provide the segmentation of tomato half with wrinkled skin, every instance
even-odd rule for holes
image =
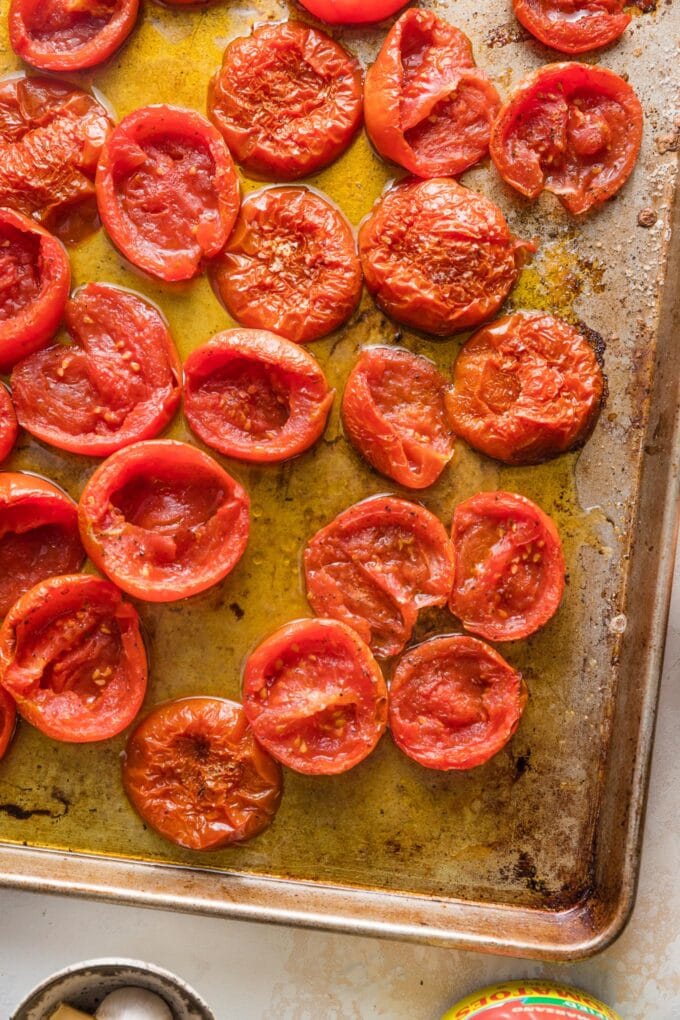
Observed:
[[[105,108],[90,94],[68,83],[40,77],[17,77],[0,82],[0,206],[8,206],[28,216],[37,216],[45,226],[67,243],[77,240],[97,228],[94,177],[101,148],[113,125]]]
[[[144,700],[147,680],[147,662],[136,610],[122,599],[120,592],[110,582],[94,576],[76,574],[50,578],[33,587],[13,605],[0,630],[0,682],[14,699],[21,717],[54,740],[82,743],[109,739],[124,730],[135,718]]]
[[[4,757],[9,747],[15,730],[16,722],[16,708],[14,700],[10,696],[1,686],[0,688],[0,760]]]
[[[499,319],[475,333],[461,349],[453,369],[453,384],[445,398],[449,418],[455,432],[477,450],[504,463],[516,465],[535,464],[574,448],[586,441],[594,426],[603,400],[604,381],[597,355],[586,336],[568,323],[547,313],[520,311]]]
[[[76,505],[67,494],[47,480],[31,474],[4,471],[0,475],[0,617],[4,616],[16,600],[37,583],[50,576],[77,572],[82,565],[85,555],[79,536]]]
[[[436,17],[431,11],[412,8],[404,12],[389,32],[375,62],[367,73],[365,87],[365,121],[367,133],[379,154],[420,177],[456,176],[487,155],[491,126],[500,106],[498,93],[486,74],[475,66],[469,38],[456,27]]]
[[[489,640],[506,641],[527,637],[545,625],[558,609],[565,587],[565,565],[561,540],[553,521],[532,501],[521,495],[498,491],[479,493],[457,506],[453,518],[451,537],[454,554],[455,573],[449,601],[450,611],[461,620],[465,629]]]
[[[387,690],[383,676],[370,650],[350,627],[333,619],[305,619],[286,624],[258,646],[246,660],[243,683],[244,708],[256,737],[275,758],[294,771],[316,775],[333,775],[348,771],[368,756],[375,748],[386,727],[387,715]]]
[[[89,456],[105,456],[133,442],[156,436],[171,419],[180,402],[182,368],[167,325],[159,310],[138,294],[108,284],[90,283],[77,291],[66,307],[65,322],[71,341],[69,345],[58,344],[42,349],[16,365],[12,373],[12,391],[20,423],[38,439],[65,450]]]
[[[123,761],[122,775],[125,792],[141,818],[167,840],[191,850],[214,850],[257,836],[272,822],[280,803],[282,788],[281,768],[256,741],[241,705],[223,698],[191,697],[156,706],[138,725],[129,738]]]
[[[6,459],[12,450],[16,441],[18,434],[18,425],[15,411],[11,396],[6,388],[0,382],[0,462]]]
[[[223,135],[236,161],[253,174],[267,178],[291,180],[311,174],[334,161],[347,147],[360,126],[362,115],[362,84],[360,64],[343,47],[320,30],[295,20],[256,28],[250,36],[235,39],[226,48],[221,69],[209,84],[208,113]]]
[[[527,690],[520,673],[515,670],[490,646],[474,638],[461,635],[447,635],[432,639],[407,651],[397,664],[390,687],[390,728],[396,744],[407,755],[427,768],[441,770],[464,770],[479,766],[497,754],[508,742],[516,730],[527,700]]]
[[[240,201],[238,180],[232,159],[219,132],[203,117],[194,111],[165,105],[153,105],[133,111],[116,127],[102,150],[96,177],[97,202],[101,219],[113,242],[134,265],[153,276],[166,281],[188,280],[203,270],[204,261],[217,255],[226,242],[237,216]]]
[[[215,262],[215,286],[229,313],[245,326],[269,330],[298,343],[313,341],[331,332],[345,322],[356,308],[361,295],[362,277],[353,231],[341,212],[318,194],[302,187],[268,188],[246,198],[225,251]]]
[[[131,33],[138,15],[139,0],[11,0],[9,11],[9,39],[14,52],[33,67],[48,71],[67,72],[93,67],[113,55]]]
[[[79,522],[82,541],[94,564],[128,594],[150,602],[174,601],[203,591],[224,579],[240,559],[246,547],[249,531],[249,499],[245,490],[212,457],[184,443],[171,440],[152,440],[133,444],[111,455],[93,474],[84,489],[79,506]]]
[[[421,505],[391,496],[374,496],[351,506],[313,536],[304,550],[304,567],[308,601],[317,615],[337,619],[353,628],[377,656],[384,657],[397,654],[410,638],[420,607],[445,605],[453,579],[453,551],[441,521]]]
[[[581,214],[617,193],[633,170],[640,148],[643,124],[642,107],[633,89],[628,83],[608,69],[574,62],[546,65],[525,78],[501,109],[492,131],[490,153],[498,171],[506,182],[528,198],[536,199],[543,190],[553,192],[571,214]]]
[[[433,335],[446,336],[476,326],[496,312],[513,286],[526,254],[535,250],[534,244],[515,239],[500,209],[487,198],[463,187],[451,178],[436,178],[428,181],[407,180],[385,191],[361,227],[359,233],[359,249],[366,285],[380,307],[398,322]]]
[[[444,398],[447,386],[443,377],[429,359],[405,350],[382,346],[374,346],[363,349],[348,378],[343,396],[342,415],[345,432],[353,444],[375,469],[407,487],[420,489],[433,485],[453,455],[454,443],[452,432],[446,416]]]
[[[334,396],[318,363],[303,348],[270,332],[258,330],[234,329],[217,335],[190,355],[185,364],[185,414],[190,427],[205,443],[227,456],[254,462],[274,462],[289,459],[305,451],[322,436]]]
[[[369,0],[365,2],[358,0],[300,0],[303,6],[317,18],[330,24],[366,24],[384,20],[402,8],[407,0]]]
[[[544,45],[568,54],[580,54],[609,44],[619,38],[631,21],[631,15],[624,11],[625,0],[513,0],[514,13],[522,25]]]
[[[9,208],[0,208],[0,369],[5,371],[22,358],[43,346],[54,335],[63,314],[69,291],[71,277],[69,259],[61,243],[32,219]]]

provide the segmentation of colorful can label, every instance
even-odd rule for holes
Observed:
[[[465,998],[450,1008],[441,1020],[516,1020],[614,1020],[623,1020],[620,1016],[607,1006],[587,993],[569,987],[540,979],[526,980],[492,985]]]

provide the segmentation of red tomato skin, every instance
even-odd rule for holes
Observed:
[[[490,153],[497,170],[506,182],[528,198],[535,199],[544,189],[553,192],[571,214],[580,215],[614,195],[623,185],[633,170],[640,148],[643,126],[642,107],[632,87],[607,68],[575,62],[562,62],[541,67],[524,79],[502,107],[492,129]],[[603,167],[598,156],[604,150],[615,163],[614,169]],[[595,100],[607,107],[609,119],[591,105]],[[547,153],[546,168],[540,161],[550,143],[555,154]],[[596,150],[590,151],[591,142],[597,135]],[[575,150],[584,145],[587,151],[582,155]],[[523,130],[531,133],[529,140],[522,137]],[[587,101],[587,119],[582,106]]]
[[[77,506],[67,494],[47,480],[34,475],[17,472],[3,471],[0,475],[0,617],[4,616],[19,597],[36,584],[51,575],[76,572],[82,566],[85,556],[78,533]],[[32,547],[29,539],[32,531],[36,532]]]
[[[20,423],[38,439],[66,451],[87,456],[104,457],[133,442],[153,438],[170,422],[180,404],[182,367],[165,319],[156,307],[136,293],[108,284],[90,283],[79,289],[66,305],[65,323],[73,342],[67,350],[61,345],[44,348],[15,365],[12,375],[12,389]]]
[[[590,3],[590,0],[581,0],[570,10],[561,8],[559,3],[555,3],[550,0],[513,0],[514,13],[521,24],[535,37],[545,45],[567,54],[576,55],[608,45],[620,37],[630,22],[632,16],[623,10],[625,0],[611,0],[607,3]],[[574,13],[580,16],[574,19]]]
[[[342,325],[355,311],[361,297],[362,275],[353,231],[343,214],[322,196],[304,187],[265,188],[249,196],[243,203],[235,228],[223,253],[215,262],[214,280],[217,291],[230,314],[246,327],[269,330],[297,343],[306,343],[320,338]]]
[[[47,71],[64,72],[80,70],[95,66],[112,56],[128,37],[135,25],[139,8],[139,0],[118,0],[111,18],[89,38],[74,45],[73,38],[66,40],[60,48],[49,36],[42,38],[34,32],[36,15],[49,16],[44,0],[10,0],[9,17],[9,33],[10,43],[15,53],[33,67]],[[68,4],[56,0],[50,5],[53,9],[68,8]],[[81,11],[87,8],[86,3],[81,5]],[[96,0],[92,0],[92,6],[96,8]]]
[[[18,434],[18,425],[14,408],[11,397],[7,389],[0,382],[0,462],[4,461],[9,455],[14,447]]]
[[[458,175],[487,155],[491,126],[500,106],[498,93],[486,74],[475,66],[470,41],[458,28],[438,18],[429,10],[410,8],[403,13],[388,33],[378,57],[366,75],[364,107],[366,130],[374,146],[383,157],[403,167],[416,176],[426,178]],[[408,58],[418,42],[423,50],[418,67],[408,74]],[[465,104],[454,111],[442,111],[440,105],[454,95]],[[436,141],[433,136],[437,120],[447,123],[446,136]],[[468,112],[476,115],[472,121],[466,122]],[[428,73],[423,69],[429,59]]]
[[[478,325],[496,312],[514,284],[525,253],[535,251],[535,244],[514,238],[500,209],[487,198],[463,187],[451,178],[437,178],[425,181],[408,179],[385,191],[359,229],[359,251],[366,284],[379,307],[397,321],[417,330],[437,336],[448,336]]]
[[[320,20],[332,25],[349,24],[369,24],[381,21],[391,16],[405,6],[406,0],[373,0],[369,3],[362,3],[357,0],[300,0],[302,6]]]
[[[148,602],[170,602],[202,592],[224,579],[240,559],[249,541],[249,495],[212,457],[184,443],[172,440],[153,440],[137,443],[116,452],[101,464],[88,481],[81,497],[78,513],[82,543],[95,565],[126,593]],[[112,503],[113,498],[129,502],[129,512],[151,526],[128,521],[124,510]],[[197,504],[203,493],[205,505]],[[190,514],[193,509],[195,519],[192,526]],[[182,504],[182,489],[187,496]],[[147,489],[146,502],[142,490]]]
[[[527,690],[520,673],[516,671],[490,646],[474,638],[457,634],[436,637],[408,650],[397,664],[390,687],[390,728],[394,741],[401,750],[424,767],[443,771],[474,769],[489,760],[507,744],[516,730],[527,701]]]
[[[147,663],[136,611],[132,605],[124,602],[115,586],[100,578],[82,574],[49,577],[24,594],[13,606],[0,629],[0,682],[15,700],[20,716],[51,739],[73,743],[87,743],[111,738],[124,730],[137,715],[145,696],[147,679]],[[116,622],[121,660],[116,661],[109,679],[85,699],[70,687],[67,665],[72,637],[83,636],[91,648],[105,628],[107,637],[112,635],[110,621]],[[90,613],[90,618],[77,634],[81,615]],[[63,676],[64,689],[55,690],[55,683]],[[92,628],[99,628],[100,612],[102,632],[93,635]],[[72,669],[85,668],[82,658]],[[67,614],[71,614],[69,623],[61,623]]]
[[[301,454],[317,441],[323,433],[334,396],[317,361],[296,344],[263,330],[235,329],[219,334],[191,353],[185,364],[185,414],[190,427],[204,442],[226,456],[257,463],[279,462]],[[259,439],[252,434],[252,418],[247,422],[248,430],[238,426],[238,420],[228,420],[221,404],[223,398],[214,382],[230,367],[240,367],[244,362],[268,373],[271,381],[271,394],[276,402],[287,401],[289,413],[283,424],[263,431]],[[245,406],[247,398],[234,409],[235,414],[257,412],[258,398],[270,396],[263,386]]]
[[[218,254],[228,238],[237,216],[240,200],[238,180],[232,159],[218,131],[202,116],[191,110],[159,104],[138,109],[130,114],[115,128],[102,150],[96,174],[97,203],[102,221],[113,242],[134,265],[156,278],[170,282],[191,279],[200,272],[204,261]],[[165,146],[184,146],[184,154],[191,164],[185,173],[183,164],[177,172],[183,179],[172,181],[174,170],[156,179],[154,187],[162,187],[161,198],[166,202],[153,217],[147,213],[148,223],[143,219],[144,201],[148,202],[148,184],[145,191],[146,199],[135,198],[142,211],[135,208],[140,223],[135,225],[118,191],[143,167],[149,176],[154,166],[162,166]],[[173,247],[156,239],[159,230],[174,234],[180,247]],[[184,208],[173,208],[172,222],[168,222],[168,195],[177,207],[181,195]],[[207,209],[205,192],[210,194],[214,209]],[[200,186],[203,193],[199,200],[196,189]],[[192,180],[197,181],[193,192],[189,184]],[[192,175],[191,170],[197,167],[200,160],[199,171]],[[177,240],[178,230],[185,235]]]
[[[449,601],[449,609],[462,623],[466,630],[489,640],[507,641],[525,638],[545,625],[558,609],[564,592],[566,571],[561,539],[553,521],[535,503],[521,495],[498,491],[478,493],[457,506],[453,518],[451,536],[454,554],[454,578]],[[483,557],[471,576],[464,557],[466,541],[475,542],[474,530],[481,522],[488,521],[492,524],[526,520],[534,527],[540,552],[540,576],[536,585],[537,590],[527,609],[521,609],[513,615],[507,609],[503,618],[490,593],[492,587],[497,593],[499,579],[511,569],[511,555],[517,548],[516,544],[509,550],[499,540],[493,545],[496,550],[491,561],[495,571],[482,569],[489,560],[489,555]],[[524,567],[519,552],[516,559],[521,571],[530,569],[530,564]],[[475,610],[474,600],[478,598],[483,608]],[[533,540],[527,547],[533,550]]]
[[[0,286],[0,370],[6,371],[22,358],[43,346],[54,335],[63,314],[69,292],[71,276],[69,259],[62,244],[31,218],[8,208],[1,208],[0,213],[0,240],[9,242],[0,249],[0,267],[4,280],[12,281]],[[10,308],[5,312],[6,303],[16,307],[14,311]],[[9,288],[13,283],[16,297]]]
[[[16,707],[13,699],[0,685],[0,761],[5,756],[12,740],[16,725]]]
[[[244,708],[256,737],[274,758],[295,771],[313,775],[336,775],[347,771],[363,761],[375,748],[387,725],[387,690],[382,673],[370,650],[352,629],[339,621],[330,619],[303,619],[286,624],[258,646],[246,660],[243,683]],[[286,733],[278,733],[281,721],[295,715],[295,693],[300,693],[302,720],[309,720],[303,736],[286,738]],[[344,716],[343,735],[335,733],[336,716]],[[311,677],[305,676],[301,692],[298,671],[306,665]],[[342,663],[349,659],[354,671],[352,677],[345,674]],[[349,716],[342,712],[346,703],[354,710]],[[329,654],[331,666],[324,665],[324,652]]]
[[[503,317],[477,331],[461,348],[453,370],[453,384],[445,398],[449,417],[454,431],[474,448],[490,457],[512,465],[536,464],[583,444],[594,428],[605,392],[605,383],[596,354],[583,333],[563,320],[544,312],[519,311]]]
[[[122,776],[124,789],[132,805],[144,821],[165,838],[189,850],[212,851],[258,836],[273,820],[281,801],[282,781],[280,766],[255,739],[241,705],[228,700],[209,697],[190,697],[157,705],[136,727],[129,738],[123,759]]]
[[[358,61],[322,31],[300,22],[289,21],[256,28],[250,36],[235,39],[226,47],[222,69],[211,81],[208,94],[208,114],[219,129],[236,161],[255,176],[282,181],[294,180],[314,173],[331,163],[347,148],[361,125],[362,115],[362,77]],[[293,62],[297,68],[302,64],[311,82],[291,71]],[[319,107],[318,95],[325,95],[325,102]]]
[[[352,443],[374,468],[404,486],[415,489],[423,489],[435,483],[453,454],[454,444],[444,405],[445,380],[429,359],[398,349],[377,346],[363,349],[348,378],[343,396],[342,417],[345,431]],[[403,395],[396,396],[399,414],[391,415],[381,403],[385,404],[398,377],[403,380]]]

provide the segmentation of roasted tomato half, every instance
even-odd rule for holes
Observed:
[[[571,449],[585,441],[595,424],[604,393],[604,379],[595,351],[586,336],[568,323],[547,313],[519,311],[478,330],[463,346],[454,365],[453,384],[445,398],[450,420],[455,432],[482,453],[508,464],[536,464]]]
[[[514,12],[521,24],[545,45],[567,54],[580,54],[609,44],[621,35],[631,20],[631,15],[624,11],[625,0],[513,0]]]
[[[118,49],[131,33],[138,15],[139,0],[11,0],[9,12],[9,35],[12,48],[24,61],[41,70],[68,72],[92,67],[104,61]]]
[[[493,641],[507,641],[523,638],[537,631],[554,615],[561,601],[565,584],[565,565],[560,537],[552,520],[534,503],[525,497],[505,492],[481,492],[457,506],[454,514],[451,534],[454,554],[455,572],[449,603],[450,611],[461,620],[467,630]]]
[[[365,2],[358,0],[301,0],[302,5],[316,17],[321,20],[331,24],[360,24],[377,22],[389,17],[405,5],[405,0],[369,0]]]
[[[361,294],[362,274],[352,229],[340,211],[318,194],[301,187],[268,188],[246,199],[226,249],[216,262],[215,283],[220,296],[232,316],[245,326],[271,330],[299,344],[318,339],[342,325],[356,308]]]
[[[39,439],[65,450],[90,456],[105,456],[133,442],[155,436],[171,419],[179,404],[181,393],[181,365],[167,325],[159,310],[139,295],[108,284],[90,283],[77,291],[66,307],[65,323],[70,335],[70,344],[56,344],[38,351],[16,365],[12,374],[12,391],[20,424]]]
[[[272,333],[260,330],[235,329],[217,335],[190,355],[185,365],[185,413],[191,429],[207,444],[227,456],[255,462],[268,462],[284,460],[302,453],[322,435],[334,396],[318,363],[303,348]]]
[[[5,386],[0,383],[0,462],[6,459],[12,450],[16,441],[18,434],[18,424],[11,396]]]
[[[113,125],[106,110],[92,95],[70,84],[46,78],[17,77],[0,82],[0,206],[8,206],[29,216],[36,215],[45,226],[67,243],[78,240],[98,226],[95,198],[94,176],[101,148]]]
[[[385,729],[387,717],[387,690],[383,676],[370,650],[349,626],[332,619],[305,619],[286,624],[259,645],[247,660],[244,673],[244,708],[256,737],[276,759],[296,771],[316,775],[332,775],[350,770],[372,752]]]
[[[311,174],[332,162],[346,149],[362,121],[362,84],[360,67],[356,59],[322,31],[296,21],[260,26],[249,36],[235,39],[226,48],[222,67],[209,86],[208,113],[222,133],[237,162],[256,175],[281,180],[290,180]]]
[[[453,436],[446,414],[444,400],[446,382],[434,364],[428,359],[405,350],[375,345],[362,351],[348,378],[343,397],[342,414],[345,431],[352,442],[374,468],[404,486],[419,489],[433,485],[453,455]]]
[[[463,187],[451,178],[438,178],[427,181],[410,180],[387,189],[359,230],[359,248],[366,284],[380,307],[399,322],[434,335],[450,335],[478,325],[497,311],[513,285],[526,253],[536,250],[533,244],[517,240],[512,234],[500,209],[487,198]]]
[[[166,703],[155,708],[135,729],[129,738],[123,762],[123,784],[128,798],[143,820],[165,838],[180,846],[193,850],[216,850],[259,834],[272,822],[280,803],[282,788],[281,769],[254,737],[242,707],[236,703],[218,698],[192,697]]]
[[[460,634],[434,638],[407,651],[397,664],[390,687],[390,729],[398,747],[421,765],[437,770],[469,769],[485,763],[505,746],[516,730],[527,700],[527,690],[520,673],[515,670],[490,646],[474,638]]]
[[[0,760],[4,757],[9,747],[15,730],[16,720],[16,707],[13,699],[0,685]]]
[[[493,161],[504,180],[525,196],[535,199],[544,190],[554,193],[571,214],[580,214],[611,197],[624,185],[636,162],[642,138],[643,115],[640,103],[632,87],[620,77],[605,68],[578,63],[557,63],[540,68],[523,81],[503,106],[493,127],[490,150]]]
[[[459,29],[426,10],[411,8],[404,12],[390,31],[375,62],[367,73],[365,88],[365,122],[369,137],[380,154],[420,177],[456,176],[487,155],[492,122],[500,106],[498,93],[486,74],[475,66],[469,39]]]
[[[94,563],[127,593],[150,602],[174,601],[200,592],[219,582],[233,569],[245,550],[249,532],[249,497],[243,488],[210,456],[186,444],[170,440],[153,440],[137,443],[118,451],[101,464],[90,478],[80,499],[79,522],[83,544]]]
[[[96,175],[97,202],[101,218],[114,243],[133,264],[151,275],[166,281],[187,280],[200,273],[205,260],[216,256],[223,247],[233,227],[239,208],[239,185],[233,162],[221,136],[207,120],[194,111],[165,105],[155,105],[136,110],[125,118],[112,133],[102,151]]]
[[[46,480],[34,475],[15,472],[1,472],[0,477],[0,617],[4,616],[18,598],[40,581],[53,575],[73,573],[80,568],[86,556],[79,538],[76,505],[65,492]]]
[[[409,639],[420,608],[445,604],[453,578],[453,552],[441,522],[421,505],[390,496],[375,496],[351,506],[315,535],[305,547],[304,562],[307,597],[316,615],[337,619],[351,626],[379,657],[398,654]]]
[[[110,582],[93,576],[77,574],[49,578],[32,588],[13,605],[0,630],[0,683],[13,697],[21,716],[52,739],[80,743],[107,739],[119,733],[131,723],[139,711],[146,691],[147,663],[136,611]]]

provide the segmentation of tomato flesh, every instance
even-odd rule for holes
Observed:
[[[72,71],[91,67],[102,62],[113,54],[132,31],[138,14],[139,0],[11,0],[9,14],[9,35],[13,50],[24,60],[35,67],[49,71]]]
[[[244,708],[256,737],[276,759],[294,770],[305,773],[331,775],[348,771],[371,753],[385,729],[387,717],[387,690],[383,676],[369,649],[352,629],[335,620],[297,620],[284,626],[258,646],[247,660],[244,675]]]
[[[477,639],[461,635],[440,636],[409,650],[398,662],[390,688],[390,728],[396,744],[406,754],[425,767],[438,770],[469,769],[485,763],[505,746],[515,732],[527,700],[526,688],[521,676],[494,649]]]
[[[68,346],[57,344],[35,353],[15,366],[12,376],[12,390],[20,423],[37,438],[71,452],[93,456],[105,456],[132,442],[153,437],[170,421],[179,404],[181,393],[181,365],[166,323],[159,311],[139,295],[107,284],[90,283],[81,288],[67,304],[65,319],[71,342]]]
[[[147,664],[136,611],[130,604],[124,602],[114,585],[99,578],[80,574],[49,578],[32,588],[13,605],[0,630],[0,682],[15,700],[21,716],[52,739],[80,743],[107,739],[119,733],[131,723],[142,704],[146,690]]]
[[[320,338],[343,324],[356,308],[361,294],[362,276],[353,233],[343,215],[321,196],[304,188],[269,188],[249,197],[243,204],[236,225],[225,250],[216,263],[215,283],[219,294],[231,315],[246,326],[270,330],[300,344]]]
[[[18,425],[13,403],[10,394],[4,386],[0,383],[0,462],[6,459],[12,450],[16,441],[18,434]]]
[[[13,699],[0,685],[0,760],[4,757],[9,747],[14,733],[16,722],[16,707]]]
[[[579,54],[607,45],[620,37],[631,20],[631,15],[624,11],[625,0],[513,0],[514,12],[521,24],[545,45],[568,54]]]
[[[331,24],[360,24],[373,23],[387,18],[402,8],[405,4],[405,0],[371,0],[367,2],[359,0],[301,0],[302,5],[317,18]]]
[[[185,365],[185,413],[190,427],[203,441],[225,455],[255,462],[273,462],[296,456],[311,446],[323,432],[334,396],[316,360],[304,350],[291,342],[266,331],[235,329],[218,335],[190,355]]]
[[[390,496],[376,496],[355,504],[318,532],[307,544],[303,555],[308,600],[317,615],[331,617],[350,625],[378,656],[390,656],[398,653],[409,639],[420,608],[445,604],[453,578],[453,554],[443,526],[436,517],[420,505]]]
[[[129,738],[123,762],[123,784],[130,802],[147,824],[173,843],[192,850],[214,850],[251,838],[264,830],[273,820],[281,800],[282,784],[280,767],[256,741],[241,705],[218,698],[194,697],[166,703],[155,708],[135,729]]]
[[[561,541],[554,523],[539,507],[526,497],[504,492],[481,492],[456,507],[452,527],[455,570],[449,603],[450,611],[461,620],[466,630],[491,640],[504,641],[524,638],[544,626],[559,607],[565,584],[565,566]]]

